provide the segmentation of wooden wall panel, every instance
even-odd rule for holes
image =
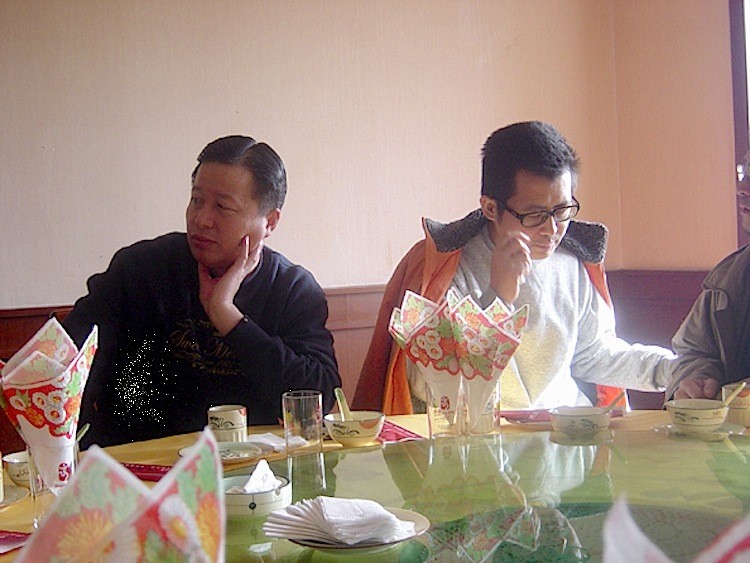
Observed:
[[[671,339],[690,309],[701,290],[701,284],[707,273],[706,271],[663,271],[622,270],[608,272],[608,283],[613,302],[617,323],[617,335],[630,343],[651,344],[671,348]],[[629,391],[629,398],[632,407],[638,409],[661,409],[665,394]]]
[[[380,285],[326,289],[329,306],[329,317],[327,325],[334,338],[334,344],[342,382],[342,387],[349,400],[353,398],[364,358],[368,349],[385,285]]]

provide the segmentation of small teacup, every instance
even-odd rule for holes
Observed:
[[[2,458],[3,464],[8,475],[14,484],[28,489],[30,487],[29,478],[28,453],[25,450],[20,452],[7,454]]]
[[[219,442],[242,442],[246,441],[247,435],[247,422],[246,407],[241,405],[220,405],[210,407],[207,412],[208,420],[208,425]]]
[[[730,403],[730,408],[750,408],[750,385],[747,385]],[[722,388],[722,401],[728,397],[741,382],[739,382],[723,385]]]

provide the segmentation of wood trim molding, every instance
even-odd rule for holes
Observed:
[[[371,285],[367,286],[360,286],[333,288],[325,290],[329,307],[329,317],[327,325],[332,332],[368,328],[373,328],[384,292],[385,285]]]

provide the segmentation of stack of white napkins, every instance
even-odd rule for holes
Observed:
[[[277,478],[271,469],[266,459],[261,459],[258,463],[247,482],[242,486],[234,486],[225,491],[229,494],[252,494],[273,491],[283,484],[281,480]]]
[[[322,543],[354,545],[360,543],[391,543],[411,537],[415,530],[415,523],[401,520],[374,501],[362,499],[346,499],[321,496],[310,500],[304,500],[270,514],[263,526],[264,533],[270,537],[318,541]]]
[[[248,441],[254,443],[266,445],[272,447],[277,452],[282,452],[286,450],[286,441],[284,437],[280,437],[272,433],[265,433],[261,434],[254,434],[248,437]],[[305,446],[309,443],[305,439],[299,436],[294,436],[290,438],[290,446],[294,449]]]

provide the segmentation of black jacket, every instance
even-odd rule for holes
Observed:
[[[281,394],[288,389],[318,389],[324,392],[324,411],[329,411],[335,401],[331,391],[341,383],[334,354],[332,336],[325,327],[328,311],[325,294],[309,272],[268,247],[264,248],[260,266],[243,282],[234,302],[246,317],[223,339],[213,327],[200,303],[197,264],[190,253],[185,233],[171,233],[152,240],[139,242],[116,252],[106,272],[92,276],[88,282],[88,295],[79,299],[63,323],[79,346],[94,323],[99,326],[99,347],[84,394],[80,421],[92,424],[83,446],[95,443],[103,446],[201,430],[206,424],[206,408],[218,404],[246,404],[248,424],[275,424],[281,416]]]

